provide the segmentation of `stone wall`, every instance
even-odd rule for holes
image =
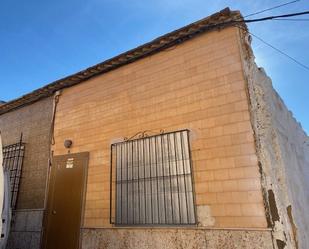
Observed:
[[[308,211],[309,205],[309,139],[299,123],[295,119],[282,100],[272,86],[271,80],[266,74],[263,69],[256,66],[249,44],[245,42],[242,44],[243,52],[244,70],[248,83],[248,87],[251,105],[250,109],[255,136],[263,187],[265,203],[267,210],[268,221],[273,228],[274,242],[279,249],[286,248],[300,248],[304,249],[308,248],[309,242],[309,215]]]
[[[50,149],[50,133],[52,116],[53,102],[52,98],[47,98],[33,104],[22,107],[4,114],[0,115],[0,128],[2,135],[4,146],[18,142],[22,132],[23,134],[23,142],[25,142],[25,152],[17,202],[17,208],[13,215],[11,231],[9,239],[9,248],[25,248],[30,242],[31,248],[38,248],[40,240],[40,233],[42,225],[42,215],[44,207],[46,184],[46,180],[48,169],[48,161]]]
[[[137,229],[84,229],[82,233],[82,249],[133,249],[137,248],[146,249],[160,249],[164,248],[173,249],[238,249],[244,248],[257,249],[273,249],[271,236],[271,232],[267,230],[229,230],[219,229],[215,230],[199,229],[154,229],[141,228]]]

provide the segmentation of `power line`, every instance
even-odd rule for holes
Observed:
[[[296,2],[301,1],[299,0],[296,0],[292,1],[282,4],[268,8],[254,13],[244,16],[245,18],[251,16],[263,13],[270,10],[276,9],[280,7],[295,3]]]
[[[305,11],[303,12],[293,13],[281,15],[263,17],[263,18],[252,19],[246,20],[247,19],[241,20],[237,19],[224,22],[213,25],[209,25],[211,26],[215,26],[219,27],[220,26],[233,25],[241,29],[250,34],[265,44],[281,54],[285,56],[297,64],[309,71],[309,66],[306,65],[284,52],[267,42],[263,39],[256,35],[248,31],[245,27],[236,24],[259,22],[269,20],[288,20],[287,17],[305,15],[309,14],[309,11]],[[261,13],[267,11],[265,10],[260,12],[258,13]],[[267,9],[269,10],[275,8],[274,6],[273,8]],[[284,5],[289,4],[288,2]],[[297,1],[292,1],[295,2]]]
[[[297,64],[301,66],[307,70],[309,71],[309,66],[306,65],[300,62],[296,59],[279,49],[274,46],[260,37],[250,32],[246,29],[240,26],[236,25],[235,26],[237,27],[244,30],[248,33],[256,38],[268,46],[275,50],[281,54],[285,56]]]
[[[271,16],[256,19],[252,19],[246,20],[247,19],[241,20],[237,19],[219,23],[213,25],[209,25],[208,28],[212,27],[210,26],[217,27],[229,25],[233,25],[239,28],[244,30],[248,33],[255,37],[259,40],[265,44],[291,60],[304,68],[309,71],[309,66],[306,65],[300,62],[296,59],[284,52],[267,42],[263,39],[256,35],[248,31],[245,27],[237,25],[237,24],[259,22],[269,20],[278,20],[282,19],[283,20],[287,20],[286,17],[305,15],[309,14],[309,11],[305,11],[303,12],[293,13],[281,15]]]
[[[217,26],[233,24],[238,23],[249,23],[265,21],[270,20],[297,20],[295,19],[290,19],[287,17],[300,16],[305,15],[309,15],[309,11],[302,11],[304,12],[290,13],[281,15],[269,16],[264,17],[260,18],[252,19],[242,19],[231,20],[224,22],[219,23],[209,26]]]
[[[305,11],[303,12],[293,13],[281,15],[272,16],[262,17],[264,18],[251,19],[237,20],[233,22],[245,22],[247,23],[256,22],[270,20],[271,20],[279,18],[294,17],[292,16],[308,15],[309,13],[309,11]]]
[[[309,19],[304,19],[306,18],[300,19],[292,18],[294,19],[290,18],[291,19],[287,18],[275,18],[277,19],[273,19],[273,21],[277,21],[275,20],[282,21],[309,21]]]

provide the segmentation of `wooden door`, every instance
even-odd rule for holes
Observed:
[[[48,249],[75,249],[79,248],[79,240],[83,206],[83,199],[85,190],[87,169],[88,160],[89,154],[87,153],[81,153],[56,156],[53,158],[53,162],[51,170],[48,197],[47,208],[45,216],[45,229],[43,241],[43,248]]]

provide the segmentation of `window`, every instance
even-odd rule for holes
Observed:
[[[113,144],[112,145],[112,171],[115,171],[114,176],[111,171],[111,223],[118,225],[191,225],[196,223],[194,203],[194,195],[192,185],[192,177],[189,138],[189,130],[179,131],[135,139]]]
[[[9,171],[10,176],[11,200],[11,205],[12,209],[15,209],[18,195],[19,185],[21,176],[23,161],[25,146],[25,145],[22,141],[22,137],[21,135],[20,142],[3,147],[3,169]]]

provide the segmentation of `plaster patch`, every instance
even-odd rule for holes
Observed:
[[[201,206],[197,206],[197,210],[198,222],[200,226],[213,226],[215,223],[215,219],[212,217],[211,212],[211,208],[207,205],[203,205]]]

